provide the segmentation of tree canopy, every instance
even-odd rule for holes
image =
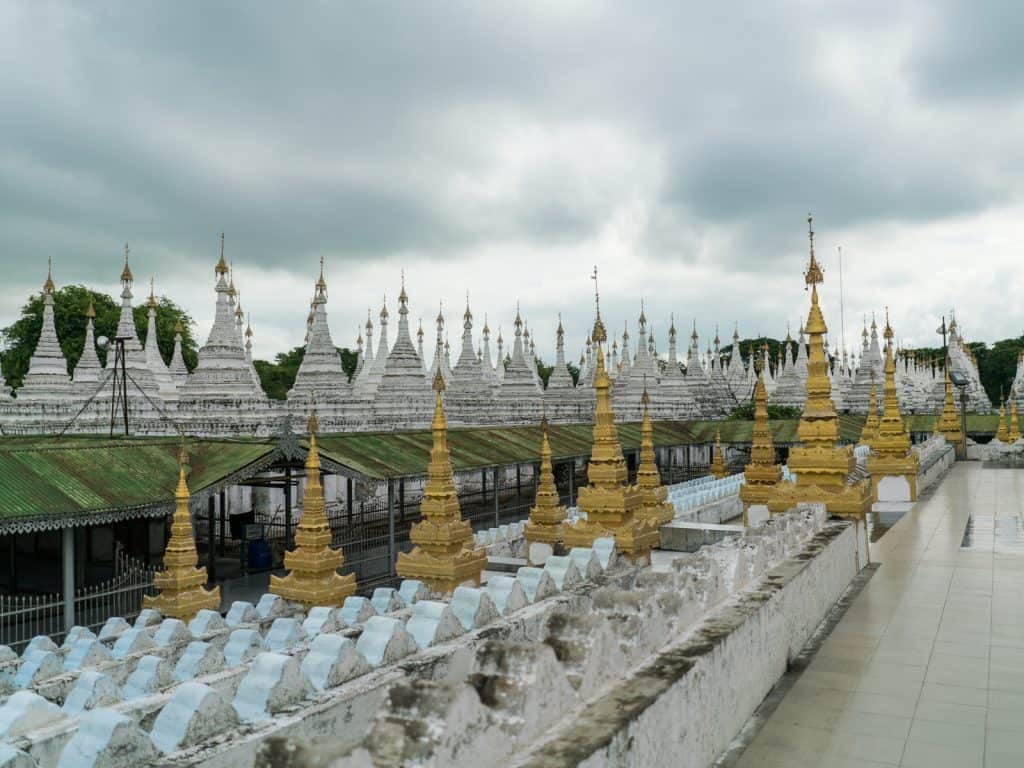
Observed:
[[[87,320],[86,312],[91,300],[96,316],[94,320],[95,335],[112,338],[115,334],[120,314],[120,305],[107,294],[94,291],[83,285],[67,285],[54,292],[54,317],[56,330],[71,374],[83,350]],[[20,317],[10,325],[0,330],[0,337],[6,350],[2,354],[2,370],[8,384],[14,387],[20,386],[41,333],[43,312],[43,294],[32,295],[22,308]],[[160,297],[157,302],[156,329],[158,347],[165,362],[169,362],[173,353],[175,325],[180,321],[182,326],[182,353],[187,366],[192,370],[197,362],[197,346],[192,331],[192,320],[187,312],[165,297]],[[144,343],[148,317],[148,307],[144,303],[133,307],[133,317],[138,336]],[[106,350],[97,350],[100,360],[105,363]]]
[[[286,352],[277,354],[272,362],[261,360],[254,360],[253,364],[260,378],[262,387],[269,398],[284,400],[294,384],[298,370],[304,357],[305,346],[298,346]],[[358,354],[348,348],[338,348],[342,370],[350,380],[355,371],[358,360]]]

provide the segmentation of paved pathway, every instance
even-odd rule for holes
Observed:
[[[872,560],[882,564],[739,760],[741,768],[921,766],[927,768],[1022,768],[1024,764],[1024,470],[983,468],[978,462],[957,463],[931,497],[921,502],[872,545]]]

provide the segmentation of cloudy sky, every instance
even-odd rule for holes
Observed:
[[[403,268],[414,321],[422,316],[429,340],[440,301],[447,308],[456,350],[467,289],[474,313],[509,338],[518,300],[545,357],[552,356],[558,312],[563,315],[569,356],[577,357],[594,307],[590,271],[598,264],[605,320],[618,332],[637,316],[642,298],[664,353],[670,313],[686,332],[695,317],[703,343],[719,324],[724,340],[738,321],[742,335],[781,335],[807,313],[801,274],[807,251],[806,214],[814,211],[817,249],[827,271],[822,300],[836,346],[840,327],[837,246],[843,246],[846,340],[856,344],[861,316],[889,304],[897,334],[908,344],[934,344],[938,317],[953,307],[971,339],[991,341],[1024,331],[1021,223],[1024,219],[1024,59],[1017,36],[1024,22],[1021,2],[596,2],[153,2],[0,3],[0,324],[6,325],[43,279],[51,255],[57,283],[81,282],[116,293],[123,244],[130,241],[135,274],[190,310],[204,339],[213,313],[213,266],[222,229],[245,307],[252,315],[258,358],[301,344],[311,287],[324,256],[330,290],[329,317],[336,344],[351,345],[369,306],[377,313],[386,294],[392,314]]]

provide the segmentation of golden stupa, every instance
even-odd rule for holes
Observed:
[[[720,479],[728,476],[729,472],[724,462],[724,457],[721,445],[720,427],[716,432],[716,438],[713,450],[712,460],[709,466],[709,473],[715,477]]]
[[[885,342],[883,405],[883,413],[871,444],[872,452],[867,461],[867,467],[871,477],[873,499],[878,500],[878,483],[883,477],[902,476],[909,485],[910,502],[917,499],[916,481],[919,463],[917,454],[912,452],[910,438],[899,412],[895,379],[895,365],[892,352],[893,340],[893,331],[890,325],[887,312],[884,333]]]
[[[541,422],[542,432],[541,455],[540,469],[535,504],[530,511],[529,520],[524,527],[524,537],[528,544],[536,542],[548,544],[554,549],[562,542],[562,526],[566,513],[566,508],[560,504],[560,500],[554,478],[552,466],[552,455],[548,434],[548,421],[543,417]]]
[[[341,575],[336,571],[344,562],[343,551],[331,547],[332,533],[324,510],[325,504],[320,475],[320,466],[316,443],[317,420],[314,411],[309,418],[309,445],[305,464],[306,480],[303,492],[302,512],[295,535],[295,548],[285,553],[284,564],[289,573],[282,577],[271,575],[269,591],[287,600],[303,604],[307,610],[312,607],[341,605],[347,597],[354,595],[356,590],[356,579],[354,574]]]
[[[873,441],[877,435],[879,426],[879,418],[878,414],[876,389],[874,383],[872,383],[869,392],[868,408],[865,422],[863,426],[859,441],[860,445],[872,446]]]
[[[944,402],[942,411],[936,422],[935,432],[944,436],[948,442],[956,447],[959,456],[964,448],[964,437],[959,416],[954,401],[952,389],[952,384],[949,374],[948,360],[944,370]]]
[[[172,517],[171,534],[164,553],[164,570],[154,575],[154,586],[161,591],[159,595],[143,597],[143,608],[153,608],[166,617],[189,621],[202,609],[219,610],[221,601],[219,587],[206,590],[203,586],[207,581],[206,567],[197,567],[198,558],[189,508],[190,493],[186,481],[185,465],[188,458],[183,445],[179,458],[179,476],[175,495],[175,510]]]
[[[1000,395],[1000,406],[998,416],[997,430],[994,438],[1004,443],[1009,443],[1009,432],[1007,422],[1008,415],[1005,406],[1005,398],[1001,390]]]
[[[805,329],[809,335],[808,377],[806,383],[807,394],[797,432],[798,444],[790,448],[788,466],[796,476],[796,483],[778,483],[768,502],[769,510],[774,514],[782,513],[802,502],[824,502],[829,514],[864,519],[871,504],[869,483],[865,479],[852,484],[846,483],[856,464],[852,446],[839,444],[838,420],[831,396],[831,388],[823,346],[823,337],[828,332],[818,300],[817,285],[823,282],[823,272],[814,255],[812,219],[808,216],[810,258],[804,281],[811,292],[811,304]]]
[[[740,487],[739,495],[744,511],[744,525],[748,525],[748,510],[753,505],[765,505],[782,476],[781,465],[775,462],[775,449],[770,427],[767,406],[767,391],[765,387],[763,366],[758,366],[758,375],[754,392],[755,405],[751,452],[751,461],[744,469],[745,483]]]
[[[1008,432],[1008,442],[1012,444],[1021,439],[1021,434],[1019,426],[1017,406],[1015,401],[1011,399],[1010,403],[1009,420],[1010,424]]]
[[[474,547],[473,533],[469,522],[461,518],[461,509],[455,487],[447,440],[447,425],[442,404],[443,379],[438,368],[433,385],[436,394],[435,409],[431,425],[433,441],[421,506],[422,520],[412,527],[410,538],[415,546],[411,552],[398,554],[396,572],[400,577],[421,580],[435,593],[448,594],[464,583],[479,584],[487,561],[485,549]]]
[[[615,537],[617,550],[634,562],[646,560],[651,549],[660,543],[658,528],[639,517],[643,500],[639,487],[627,485],[628,471],[619,441],[609,394],[610,380],[606,370],[602,345],[608,339],[600,314],[595,271],[596,318],[592,334],[596,360],[593,384],[595,392],[595,422],[593,430],[593,445],[588,468],[588,485],[578,489],[578,507],[588,518],[563,526],[563,540],[566,547],[590,547],[596,538]]]
[[[658,527],[673,520],[675,513],[675,507],[667,501],[667,489],[661,483],[660,473],[657,466],[653,442],[653,430],[649,415],[649,406],[650,398],[645,383],[641,398],[643,409],[641,427],[640,463],[637,470],[636,481],[642,495],[642,506],[638,514],[641,518]]]

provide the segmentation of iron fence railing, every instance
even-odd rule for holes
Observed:
[[[111,616],[119,616],[131,622],[141,611],[143,596],[156,594],[153,584],[154,568],[122,554],[115,563],[115,577],[102,583],[77,589],[74,598],[75,625],[87,627],[95,633]],[[45,594],[26,594],[0,595],[0,644],[9,646],[19,652],[34,637],[45,634],[60,644],[65,635],[63,595],[57,593]]]

